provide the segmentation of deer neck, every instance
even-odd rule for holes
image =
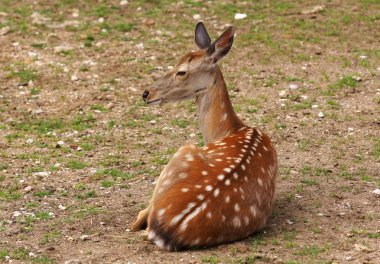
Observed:
[[[223,76],[219,67],[216,65],[216,72],[214,81],[204,94],[198,96],[196,102],[198,106],[198,112],[200,123],[200,125],[205,144],[218,140],[234,133],[244,125],[240,119],[239,119],[234,111],[231,103]]]

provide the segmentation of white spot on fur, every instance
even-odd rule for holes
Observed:
[[[206,191],[212,191],[213,187],[211,185],[207,185],[205,188]]]
[[[228,186],[231,184],[230,178],[229,180],[228,178],[225,182],[225,185]]]
[[[226,196],[225,201],[227,203],[231,202],[230,201],[230,196]]]
[[[209,212],[206,214],[207,218],[211,219],[212,218],[212,214],[213,213]]]
[[[231,172],[231,168],[227,168],[229,167],[225,168],[224,167],[224,171],[227,173],[230,173]]]
[[[232,221],[233,226],[237,228],[240,228],[241,224],[241,221],[239,217],[237,216],[235,216]]]
[[[183,192],[185,193],[189,191],[189,188],[183,188],[182,187],[181,192]]]
[[[165,208],[161,208],[163,209],[158,210],[157,215],[160,217],[164,214],[167,209]]]
[[[217,176],[217,179],[221,181],[225,178],[225,175],[223,174],[221,174]]]
[[[246,226],[250,225],[249,224],[249,218],[246,216],[244,216],[244,221]]]
[[[218,188],[214,190],[214,196],[217,197],[218,196],[220,192],[219,188]]]
[[[198,194],[200,195],[197,195],[198,200],[202,201],[203,199],[204,201],[205,196],[202,194]]]
[[[238,179],[238,173],[236,172],[233,173],[233,178],[236,179]]]
[[[238,212],[240,211],[240,207],[238,203],[237,202],[234,206],[235,211]]]
[[[185,155],[186,160],[189,161],[194,161],[194,158],[192,154],[189,153]]]
[[[250,211],[253,216],[256,217],[257,213],[257,211],[255,207],[256,206],[250,206]]]
[[[263,185],[263,182],[261,178],[257,178],[257,181],[260,187],[264,186]]]
[[[245,170],[246,168],[244,164],[241,165],[242,170]]]
[[[188,177],[188,174],[183,172],[179,174],[179,178],[183,178],[181,179],[186,178]]]
[[[264,167],[261,167],[261,171],[265,174],[265,170]]]
[[[204,176],[208,175],[208,172],[203,170],[203,171],[200,173]]]
[[[221,159],[216,159],[214,160],[220,162],[224,160]]]
[[[227,118],[227,113],[224,113],[221,119],[223,121],[225,121]]]

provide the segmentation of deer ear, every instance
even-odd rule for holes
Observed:
[[[234,26],[230,26],[230,27],[226,29],[224,33],[213,43],[211,45],[208,49],[207,54],[212,58],[214,63],[218,61],[228,53],[232,47],[235,30]]]
[[[201,49],[203,49],[208,48],[211,44],[211,39],[203,23],[202,22],[198,22],[195,29],[195,42],[197,46]]]

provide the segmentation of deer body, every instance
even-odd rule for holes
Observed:
[[[242,123],[233,110],[222,74],[218,66],[213,62],[212,73],[203,77],[203,85],[195,84],[195,93],[202,133],[204,137],[206,145],[201,148],[191,144],[185,145],[176,153],[158,178],[156,188],[148,207],[140,213],[133,227],[135,231],[147,225],[148,239],[164,250],[178,250],[194,246],[211,246],[244,238],[264,227],[272,209],[275,195],[275,180],[277,172],[277,154],[268,136],[256,129],[247,127]],[[176,75],[180,72],[178,68],[185,68],[184,63],[194,63],[198,69],[197,61],[203,65],[206,55],[213,60],[218,59],[217,55],[211,54],[208,48],[207,53],[205,49],[191,53],[182,58],[177,66]],[[225,45],[232,45],[233,33],[226,31],[215,43],[214,50],[227,54]],[[196,41],[199,47],[210,47],[203,24],[197,24]],[[151,90],[151,98],[143,98],[148,101],[166,100],[168,93]],[[222,39],[225,34],[227,39]]]

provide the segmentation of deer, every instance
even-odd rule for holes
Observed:
[[[149,240],[162,250],[171,251],[214,246],[246,238],[264,228],[271,213],[275,198],[275,182],[278,164],[276,151],[269,137],[258,129],[249,127],[242,122],[234,111],[222,73],[217,62],[229,53],[233,43],[235,28],[231,25],[213,43],[203,23],[199,21],[195,28],[195,43],[199,49],[188,53],[181,58],[175,67],[153,83],[141,96],[148,106],[180,101],[195,98],[204,144],[202,148],[194,144],[186,144],[175,153],[156,181],[156,187],[147,207],[139,213],[131,229],[135,231],[146,229]]]

